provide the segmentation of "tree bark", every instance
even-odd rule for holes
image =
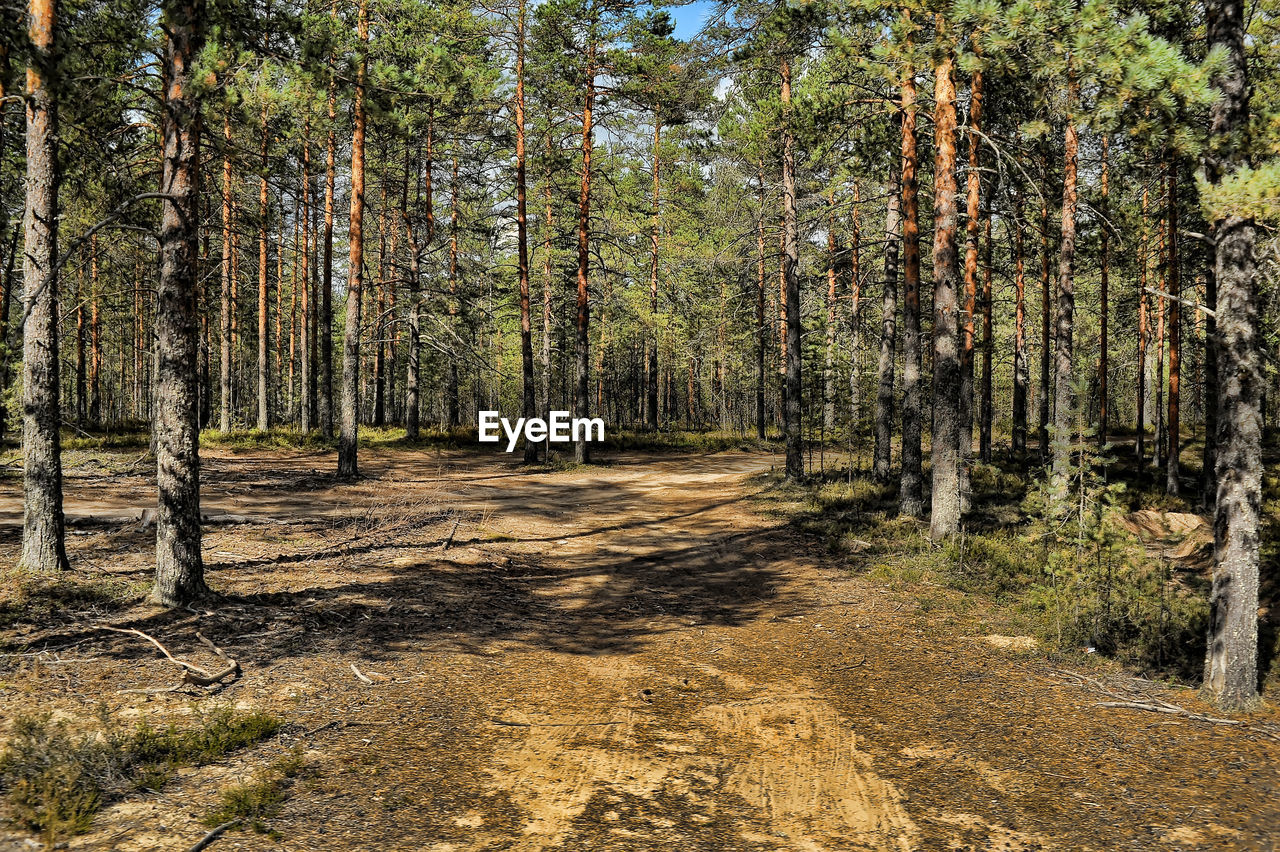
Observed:
[[[962,428],[959,396],[963,369],[959,326],[956,185],[956,122],[953,54],[948,50],[935,65],[934,132],[935,141],[933,277],[934,285],[932,470],[932,506],[930,520],[930,537],[936,540],[958,534],[961,514],[960,472]],[[939,33],[945,33],[945,22],[938,16]]]
[[[577,417],[588,418],[590,409],[589,388],[589,272],[591,174],[591,162],[593,143],[593,110],[596,92],[595,74],[597,45],[593,36],[587,51],[584,100],[581,128],[581,146],[582,154],[577,251],[577,307],[575,343],[576,351],[576,364],[574,410]],[[589,463],[589,446],[585,437],[575,443],[575,462],[579,464]]]
[[[970,89],[969,125],[967,133],[968,165],[966,176],[966,238],[964,268],[964,294],[961,315],[961,370],[958,396],[960,424],[959,451],[960,457],[959,480],[962,512],[969,509],[969,469],[973,438],[976,323],[979,255],[982,223],[981,203],[980,140],[983,94],[983,72],[979,69],[973,73]],[[981,57],[981,51],[975,47],[975,55]]]
[[[197,372],[198,268],[200,107],[194,89],[194,62],[204,46],[204,0],[165,0],[162,9],[162,27],[167,36],[163,67],[165,92],[163,118],[164,151],[162,219],[160,237],[161,270],[157,298],[156,328],[158,352],[155,428],[158,497],[156,521],[156,581],[151,600],[166,606],[182,606],[207,592],[203,576],[199,487],[198,377]]]
[[[901,226],[900,205],[900,167],[893,167],[888,181],[889,195],[886,214],[885,231],[884,279],[883,283],[880,349],[877,371],[876,425],[873,468],[875,480],[880,483],[889,483],[891,474],[894,396],[898,298],[897,288],[898,258]]]
[[[1173,297],[1169,302],[1169,383],[1167,429],[1168,433],[1168,446],[1166,476],[1166,493],[1177,497],[1180,493],[1180,390],[1181,356],[1181,287],[1178,250],[1178,179],[1176,154],[1171,153],[1168,165],[1167,192],[1169,227],[1169,255],[1168,291]]]
[[[360,0],[358,17],[359,56],[357,60],[353,107],[354,121],[351,168],[350,247],[342,378],[341,423],[338,451],[338,477],[355,478],[358,474],[357,453],[361,314],[364,278],[363,263],[363,225],[365,206],[365,137],[366,133],[365,92],[367,71],[368,19],[368,0]],[[327,213],[326,230],[330,227]]]
[[[902,420],[902,467],[900,485],[900,512],[903,516],[918,518],[923,516],[922,439],[920,297],[920,263],[917,168],[918,162],[914,69],[909,67],[903,73],[901,85],[902,125],[901,153],[902,163],[902,181],[904,301],[904,358]],[[904,20],[909,23],[909,12],[904,12]]]
[[[270,374],[268,353],[269,349],[268,266],[268,219],[269,215],[268,172],[269,135],[268,110],[264,104],[261,111],[260,183],[259,192],[259,259],[258,292],[257,427],[259,431],[267,431],[270,425],[269,404],[269,388]]]
[[[1108,443],[1109,427],[1109,274],[1110,224],[1108,216],[1109,210],[1109,135],[1103,134],[1101,144],[1101,191],[1100,208],[1101,218],[1100,275],[1099,350],[1099,413],[1098,440],[1100,447]]]
[[[1059,262],[1059,288],[1055,321],[1055,356],[1053,439],[1053,474],[1056,482],[1064,483],[1068,475],[1071,459],[1074,398],[1072,383],[1073,337],[1075,303],[1074,292],[1074,260],[1076,236],[1078,136],[1074,114],[1079,98],[1079,85],[1069,64],[1068,71],[1067,114],[1064,132],[1064,166],[1061,239]]]
[[[785,416],[786,454],[786,477],[794,482],[804,475],[801,399],[802,389],[801,364],[801,342],[802,334],[800,292],[798,270],[799,255],[795,165],[795,143],[792,122],[791,66],[789,58],[783,57],[780,63],[780,97],[782,108],[783,272],[787,296],[786,341],[786,395]]]
[[[1015,195],[1013,224],[1015,276],[1015,327],[1011,446],[1013,455],[1020,460],[1024,457],[1027,449],[1028,419],[1029,362],[1027,348],[1026,326],[1025,255],[1023,219],[1023,191],[1020,185]]]
[[[1217,290],[1218,406],[1216,470],[1218,485],[1215,513],[1215,563],[1211,596],[1204,688],[1221,707],[1246,708],[1257,700],[1257,657],[1260,515],[1262,496],[1262,400],[1265,383],[1254,250],[1254,221],[1235,212],[1214,221]],[[1228,64],[1211,82],[1222,93],[1212,109],[1211,144],[1205,160],[1207,179],[1215,186],[1247,163],[1249,105],[1243,0],[1209,0],[1207,13],[1208,45],[1226,48]]]
[[[65,551],[60,432],[60,403],[58,337],[58,272],[57,268],[60,170],[57,155],[58,94],[55,89],[60,48],[55,38],[57,23],[57,0],[29,0],[30,59],[27,71],[25,250],[24,261],[23,385],[24,525],[20,565],[29,570],[51,572],[69,568]]]
[[[525,57],[526,0],[520,0],[518,7],[516,46],[516,93],[515,108],[516,130],[517,250],[519,282],[521,337],[522,392],[522,415],[528,420],[537,416],[532,335],[527,209],[524,71]],[[526,439],[523,459],[526,464],[536,464],[538,460],[538,444]],[[655,182],[656,178],[656,153],[655,149]]]

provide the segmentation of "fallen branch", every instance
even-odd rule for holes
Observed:
[[[1179,706],[1157,700],[1148,702],[1132,701],[1116,701],[1100,702],[1095,705],[1100,707],[1134,709],[1181,716],[1191,719],[1216,724],[1230,725],[1234,726],[1244,724],[1239,720],[1235,720],[1220,718],[1194,713]]]
[[[362,673],[354,662],[349,665],[351,669],[358,679],[367,685],[372,685],[374,681]]]
[[[188,849],[187,852],[200,852],[211,844],[225,832],[243,822],[243,818],[235,818],[219,825],[210,831]]]
[[[152,636],[133,628],[120,628],[109,626],[101,626],[102,630],[136,636],[151,643],[171,662],[183,669],[182,683],[206,687],[220,684],[225,678],[240,674],[241,668],[238,662],[231,658],[213,643],[197,631],[197,637],[219,657],[228,663],[227,667],[219,672],[213,673],[199,666],[173,656],[165,646]]]
[[[454,518],[455,519],[452,527],[448,535],[441,545],[441,551],[447,551],[451,546],[458,528],[462,519],[460,515]]]

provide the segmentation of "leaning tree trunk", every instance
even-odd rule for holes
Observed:
[[[1073,404],[1072,379],[1073,337],[1075,304],[1074,291],[1074,260],[1076,236],[1078,135],[1073,113],[1079,100],[1079,85],[1069,65],[1067,112],[1064,134],[1064,167],[1058,302],[1055,321],[1054,385],[1053,448],[1053,476],[1056,483],[1063,485],[1067,479],[1071,460]]]
[[[801,338],[802,334],[800,292],[798,270],[798,225],[796,199],[794,134],[791,125],[791,69],[789,60],[784,57],[780,64],[780,98],[783,112],[782,145],[783,235],[783,274],[786,290],[786,354],[785,365],[786,383],[785,427],[786,445],[786,477],[794,482],[804,475],[802,424]]]
[[[57,99],[54,89],[57,79],[58,47],[54,38],[57,25],[57,0],[29,0],[30,57],[27,74],[27,190],[25,212],[23,370],[24,529],[20,565],[32,571],[54,571],[69,568],[65,551],[60,434],[60,399],[58,341],[58,270],[57,266],[59,167],[57,156]]]
[[[537,415],[531,316],[526,183],[524,64],[525,50],[526,0],[520,0],[518,11],[516,45],[516,96],[515,100],[516,146],[517,234],[521,338],[522,396],[522,415],[529,421]],[[523,459],[526,464],[536,464],[538,460],[538,444],[526,438]]]
[[[922,436],[920,298],[920,263],[917,168],[918,162],[914,69],[908,67],[903,74],[901,85],[902,123],[901,151],[903,268],[904,274],[904,361],[902,415],[902,466],[900,484],[900,514],[907,517],[922,517],[923,511]],[[904,19],[909,22],[909,13],[904,12]]]
[[[885,227],[884,280],[883,284],[880,350],[877,368],[877,388],[873,471],[876,482],[887,483],[890,479],[891,467],[897,322],[897,277],[900,219],[899,168],[895,167],[891,169]]]
[[[358,475],[357,458],[361,305],[363,293],[363,226],[365,203],[365,137],[366,133],[365,92],[367,69],[368,19],[368,0],[360,0],[357,35],[361,44],[357,65],[353,107],[354,121],[351,168],[350,248],[342,378],[341,419],[338,453],[338,477],[353,478]]]
[[[932,504],[929,535],[936,540],[958,533],[961,513],[960,475],[962,427],[959,394],[962,376],[959,328],[956,185],[956,123],[953,55],[948,51],[935,66],[935,106],[934,117],[935,153],[934,198],[935,227],[933,248],[934,284],[933,380],[932,477]]]
[[[158,353],[155,426],[158,501],[156,521],[156,580],[151,599],[165,606],[184,605],[207,591],[203,576],[199,482],[198,378],[197,371],[199,172],[200,109],[195,95],[193,63],[204,45],[204,0],[166,0],[163,9],[163,28],[165,33],[163,130],[164,145],[162,217],[160,235],[160,277],[157,295],[156,329]]]
[[[577,249],[576,333],[575,340],[576,356],[574,409],[576,418],[589,417],[589,259],[590,237],[591,162],[593,142],[593,109],[596,91],[595,80],[596,43],[592,41],[588,49],[585,90],[581,129],[582,163],[578,211],[579,215]],[[583,438],[575,442],[575,462],[582,465],[589,461],[590,453],[584,428]]]
[[[1238,211],[1220,211],[1214,221],[1217,295],[1216,308],[1219,381],[1216,466],[1218,485],[1215,513],[1215,559],[1204,683],[1206,690],[1222,708],[1241,708],[1256,702],[1260,515],[1262,492],[1262,400],[1264,385],[1259,297],[1255,272],[1253,220]],[[1243,0],[1210,0],[1208,7],[1208,42],[1226,48],[1229,63],[1212,81],[1222,94],[1212,109],[1211,147],[1205,159],[1206,175],[1214,187],[1231,178],[1248,162],[1244,134],[1250,119]]]

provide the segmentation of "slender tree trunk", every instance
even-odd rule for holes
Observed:
[[[382,151],[383,171],[379,182],[380,194],[377,209],[378,242],[377,247],[377,292],[373,326],[374,374],[374,408],[372,422],[373,427],[384,427],[386,416],[386,372],[385,361],[386,313],[388,282],[387,205],[388,159],[385,144]]]
[[[932,472],[932,507],[930,521],[930,536],[936,540],[958,533],[961,513],[960,473],[962,428],[959,396],[963,369],[959,326],[956,185],[956,123],[953,55],[948,50],[935,67],[935,97],[934,126],[935,146],[934,205],[935,225],[933,251],[934,281],[933,385]],[[945,24],[939,14],[940,39],[945,39]]]
[[[552,384],[553,374],[552,351],[552,335],[553,299],[552,295],[553,231],[554,227],[550,157],[552,150],[552,140],[549,130],[546,137],[546,145],[548,156],[548,165],[544,180],[544,206],[543,261],[543,296],[541,358],[542,379],[541,394],[541,411],[548,415],[552,407]],[[549,458],[549,442],[545,442],[544,451]]]
[[[828,196],[827,259],[827,274],[828,284],[826,296],[826,330],[822,382],[823,412],[823,424],[826,430],[833,430],[835,425],[834,374],[834,362],[836,342],[837,302],[837,244],[835,234],[835,199],[833,189]]]
[[[983,95],[983,72],[979,69],[973,72],[970,90],[969,126],[967,131],[968,163],[966,178],[966,239],[964,269],[964,293],[961,314],[959,407],[960,427],[959,447],[960,459],[959,473],[961,512],[968,511],[970,502],[970,484],[969,469],[973,440],[976,321],[980,240],[982,223],[981,203],[980,140]],[[982,54],[975,47],[977,57]]]
[[[1055,323],[1055,383],[1053,472],[1056,481],[1064,483],[1068,475],[1071,459],[1073,403],[1072,372],[1075,300],[1074,293],[1074,260],[1076,237],[1078,136],[1074,114],[1079,98],[1079,87],[1074,70],[1068,64],[1067,116],[1064,132],[1064,170],[1058,302]]]
[[[767,324],[765,320],[765,308],[767,288],[764,215],[765,209],[765,187],[762,161],[758,166],[757,176],[758,180],[759,208],[756,219],[757,235],[757,294],[756,317],[756,429],[758,439],[764,440],[766,436],[765,424],[766,376],[765,362],[769,336]],[[657,381],[655,376],[653,388],[654,394],[649,404],[656,408]]]
[[[197,370],[199,174],[200,106],[194,95],[194,62],[204,46],[204,0],[165,0],[162,9],[162,27],[167,36],[163,67],[165,92],[163,119],[164,151],[162,216],[160,237],[161,265],[157,301],[156,329],[158,352],[155,429],[158,498],[156,522],[156,582],[151,597],[158,604],[178,607],[206,593],[201,552],[201,521],[199,491],[198,377]]]
[[[449,307],[450,327],[455,336],[455,340],[460,340],[458,329],[459,301],[458,282],[459,195],[460,189],[459,183],[458,160],[456,153],[452,156],[452,172],[450,206],[450,225],[448,271],[448,285],[450,297]],[[460,427],[460,401],[459,388],[460,382],[458,358],[450,359],[447,390],[449,427],[454,428]]]
[[[319,328],[320,352],[319,425],[324,437],[333,436],[335,423],[333,377],[333,234],[335,207],[337,94],[336,89],[336,73],[333,68],[335,60],[332,54],[329,59],[330,73],[327,108],[329,121],[327,134],[323,239],[323,269],[320,293]],[[337,18],[337,0],[333,0],[331,15]],[[363,151],[360,158],[363,164]]]
[[[1138,266],[1138,300],[1137,366],[1136,429],[1135,454],[1137,463],[1140,469],[1145,460],[1146,414],[1148,344],[1149,334],[1149,295],[1147,291],[1147,274],[1149,262],[1147,218],[1148,192],[1145,188],[1142,193]]]
[[[233,311],[232,288],[233,259],[232,186],[231,142],[232,134],[229,113],[226,113],[223,120],[224,150],[222,192],[221,300],[220,414],[220,433],[229,434],[231,430],[233,400],[232,395],[232,370],[233,348],[232,319]]]
[[[516,92],[515,106],[516,134],[517,256],[518,261],[521,334],[522,396],[522,414],[527,419],[533,419],[537,413],[532,336],[527,210],[525,116],[524,72],[525,52],[526,0],[519,0],[517,21]],[[538,444],[526,439],[523,459],[526,464],[536,464],[538,460]],[[656,177],[656,155],[655,151],[655,181]]]
[[[57,26],[57,0],[29,0],[30,59],[27,71],[25,251],[24,260],[23,386],[22,391],[24,471],[24,527],[20,565],[29,570],[50,572],[69,568],[65,550],[60,433],[60,399],[58,341],[58,275],[57,271],[60,168],[57,157],[57,68],[60,50],[55,38]]]
[[[902,123],[901,155],[902,159],[902,180],[904,303],[904,358],[902,420],[902,466],[900,488],[900,512],[904,517],[923,517],[922,438],[920,296],[920,262],[917,167],[918,163],[914,69],[908,67],[903,74],[901,85]],[[904,21],[909,22],[909,12],[904,12]]]
[[[1047,150],[1043,162],[1043,191],[1040,215],[1041,305],[1041,338],[1040,369],[1038,392],[1038,434],[1040,459],[1042,464],[1048,464],[1050,459],[1049,427],[1051,402],[1050,380],[1053,342],[1051,328],[1052,283],[1049,232],[1049,161]]]
[[[659,107],[655,105],[654,109],[653,168],[653,177],[651,225],[650,304],[650,311],[656,323],[658,313],[658,282],[661,228],[660,211],[660,170],[661,162],[660,149],[662,118]],[[658,336],[655,329],[648,340],[647,377],[648,422],[646,427],[656,430],[659,426],[657,401],[658,349]]]
[[[267,106],[261,109],[261,127],[259,212],[258,338],[257,429],[266,432],[270,427],[269,409],[269,384],[268,265],[268,228],[269,202],[267,177],[269,133]]]
[[[360,0],[358,22],[359,56],[357,60],[353,108],[354,118],[351,171],[350,253],[343,356],[341,420],[338,454],[338,477],[353,478],[358,475],[357,458],[361,307],[364,280],[363,261],[363,230],[365,203],[365,151],[366,117],[364,104],[367,69],[368,20],[368,0]],[[326,213],[326,231],[330,230],[329,217]]]
[[[1181,335],[1181,282],[1178,251],[1178,175],[1176,155],[1171,153],[1168,165],[1167,195],[1169,227],[1168,255],[1169,259],[1168,292],[1174,297],[1169,300],[1169,384],[1168,407],[1168,447],[1166,475],[1166,493],[1177,497],[1180,493],[1180,409]]]
[[[1153,384],[1155,417],[1153,466],[1158,469],[1165,464],[1166,446],[1165,442],[1164,397],[1165,371],[1166,315],[1166,298],[1164,294],[1168,292],[1167,267],[1167,218],[1163,218],[1158,225],[1157,256],[1160,267],[1159,294],[1156,301],[1157,314],[1155,335],[1157,344],[1155,356],[1155,372]]]
[[[862,404],[860,358],[862,346],[861,327],[861,292],[860,245],[861,238],[858,207],[860,203],[860,191],[856,182],[853,186],[853,197],[854,205],[851,214],[850,253],[850,325],[851,331],[850,354],[850,389],[851,397],[850,406],[851,430],[859,430],[862,422]]]
[[[1105,446],[1109,439],[1109,390],[1108,386],[1109,368],[1109,254],[1110,247],[1109,194],[1109,135],[1103,134],[1101,148],[1101,197],[1100,204],[1102,221],[1101,225],[1100,270],[1099,359],[1099,416],[1098,441],[1100,446]]]
[[[310,125],[309,120],[304,123],[302,161],[302,244],[301,267],[299,278],[301,282],[301,305],[302,325],[300,337],[300,368],[299,377],[300,393],[299,422],[301,431],[306,435],[314,427],[313,414],[315,406],[314,391],[314,351],[315,347],[312,318],[314,311],[310,272],[310,259],[312,244],[311,217]]]
[[[785,57],[780,62],[780,97],[783,115],[782,128],[783,251],[783,275],[786,286],[787,321],[786,352],[786,477],[794,482],[804,476],[801,396],[802,392],[801,361],[802,331],[799,274],[799,248],[795,164],[795,143],[792,123],[791,61]]]
[[[1257,657],[1260,512],[1262,497],[1262,399],[1265,383],[1254,250],[1254,222],[1230,211],[1214,222],[1217,297],[1216,341],[1219,351],[1215,532],[1215,564],[1211,597],[1204,688],[1221,707],[1246,708],[1257,700]],[[1245,134],[1250,119],[1243,0],[1210,0],[1207,21],[1209,47],[1222,46],[1227,50],[1228,66],[1211,81],[1222,94],[1212,109],[1211,146],[1205,159],[1207,180],[1216,186],[1248,163]]]
[[[874,451],[874,475],[877,482],[889,483],[891,473],[897,319],[897,271],[901,224],[900,209],[900,167],[892,167],[888,183],[889,197],[887,207],[885,229],[885,262],[883,287],[880,348],[877,372],[876,429]]]
[[[983,282],[981,294],[982,326],[983,334],[981,347],[982,357],[979,416],[979,457],[983,463],[992,462],[993,380],[993,352],[994,346],[992,297],[992,224],[989,208],[983,216],[984,239],[983,268]]]
[[[1013,455],[1020,460],[1025,456],[1027,448],[1028,420],[1029,360],[1027,351],[1025,281],[1025,253],[1023,219],[1023,192],[1020,185],[1015,195],[1013,223],[1015,276],[1015,328],[1011,443]]]
[[[86,324],[85,319],[83,284],[83,265],[77,271],[74,297],[76,322],[75,391],[76,421],[77,427],[83,427],[87,416]]]
[[[596,91],[596,44],[593,39],[589,45],[586,66],[584,102],[581,128],[582,156],[577,253],[577,286],[575,415],[580,418],[589,418],[590,403],[589,394],[589,260],[590,232],[591,162],[593,143],[593,110]],[[575,443],[575,462],[579,464],[589,463],[589,446],[584,437]]]

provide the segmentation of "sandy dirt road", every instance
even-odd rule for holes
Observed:
[[[1095,706],[1100,696],[1066,678],[1040,654],[997,646],[857,574],[858,563],[824,554],[752,500],[776,457],[748,454],[619,456],[600,469],[523,473],[505,457],[390,453],[364,460],[364,480],[333,485],[327,456],[214,457],[207,461],[205,510],[258,521],[211,527],[206,544],[211,580],[229,599],[206,613],[163,613],[140,606],[108,616],[160,635],[196,656],[198,628],[245,662],[246,676],[219,700],[272,709],[295,723],[288,734],[250,756],[184,775],[157,795],[112,805],[71,849],[182,850],[204,832],[197,822],[222,788],[291,744],[304,748],[311,769],[273,824],[280,838],[231,832],[214,849],[559,850],[797,850],[1027,850],[1268,849],[1280,838],[1280,745],[1231,728]],[[185,711],[192,699],[115,697],[113,689],[159,683],[169,672],[145,648],[80,624],[28,628],[18,639],[35,648],[78,642],[78,653],[101,660],[42,682],[46,703],[84,714],[101,693],[120,717]],[[142,476],[101,477],[69,478],[69,515],[119,520],[151,502]],[[147,534],[135,524],[87,526],[72,539],[79,558],[122,576],[145,570]],[[12,482],[0,497],[0,521],[13,522]],[[16,712],[25,698],[0,693],[0,711]]]

